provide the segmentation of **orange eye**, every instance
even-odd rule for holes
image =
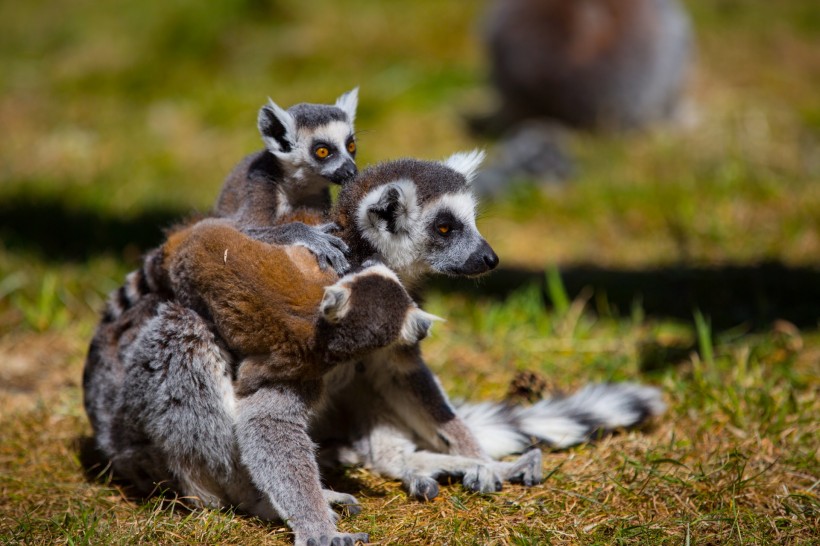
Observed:
[[[350,154],[352,154],[356,152],[356,145],[355,141],[350,141],[347,145],[347,149]]]
[[[450,225],[446,224],[442,224],[438,226],[437,225],[437,230],[440,234],[445,235],[449,233],[451,229]]]
[[[327,147],[323,146],[322,147],[318,147],[314,152],[315,156],[321,159],[323,159],[329,156],[330,152],[330,151]]]

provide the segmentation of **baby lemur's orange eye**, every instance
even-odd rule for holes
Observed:
[[[452,227],[448,224],[441,224],[437,226],[437,230],[440,234],[445,235],[449,233]]]
[[[350,154],[354,154],[356,151],[356,145],[355,141],[350,141],[347,145],[347,149]]]
[[[329,156],[330,152],[329,148],[323,146],[315,149],[314,152],[315,156],[321,159],[323,159]]]

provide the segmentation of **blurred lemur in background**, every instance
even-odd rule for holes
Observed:
[[[484,193],[497,193],[513,178],[564,179],[572,174],[572,162],[566,151],[562,126],[591,130],[616,130],[645,128],[655,123],[682,118],[681,100],[693,49],[692,29],[688,16],[678,0],[496,0],[491,2],[485,16],[484,40],[489,59],[491,81],[500,101],[499,109],[491,116],[473,119],[473,128],[481,132],[505,135],[491,165],[477,181],[477,188]]]

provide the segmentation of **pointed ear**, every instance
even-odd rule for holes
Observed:
[[[462,174],[466,179],[468,184],[471,184],[477,173],[478,169],[485,157],[484,151],[479,149],[475,149],[469,152],[458,152],[443,161],[444,165]]]
[[[445,321],[441,317],[428,313],[418,308],[414,308],[408,312],[403,323],[400,335],[402,340],[406,343],[412,345],[420,341],[428,336],[434,321]]]
[[[335,324],[342,320],[349,310],[349,304],[351,293],[350,289],[337,283],[333,285],[325,287],[323,299],[320,304],[320,313],[330,324]]]
[[[285,110],[269,99],[269,103],[261,108],[258,115],[258,128],[267,149],[273,154],[289,153],[292,149],[296,139],[296,124],[294,118]]]
[[[387,231],[394,234],[400,231],[407,231],[411,220],[410,215],[416,207],[414,185],[407,183],[395,182],[383,186],[375,200],[368,205],[367,212],[369,223],[373,226],[380,226],[383,220],[386,224]]]
[[[335,105],[338,108],[344,111],[347,115],[351,124],[355,121],[356,113],[358,102],[358,92],[359,88],[355,87],[354,89],[342,95],[336,100]]]

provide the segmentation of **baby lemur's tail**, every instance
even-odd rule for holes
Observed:
[[[530,405],[512,405],[505,403],[465,403],[456,408],[457,413],[475,434],[483,448],[494,458],[524,451],[534,443],[542,443],[557,448],[565,448],[592,439],[596,434],[640,425],[650,418],[664,412],[665,406],[659,389],[633,383],[604,383],[588,385],[570,396],[545,399]]]

